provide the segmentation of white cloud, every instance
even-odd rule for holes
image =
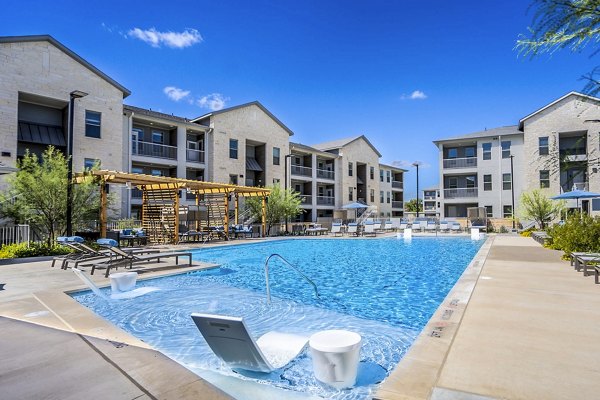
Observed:
[[[230,98],[225,98],[222,94],[216,93],[211,93],[213,94],[206,95],[197,100],[196,102],[198,106],[209,109],[212,111],[216,111],[220,110],[224,108],[226,103]]]
[[[185,90],[172,86],[168,86],[163,89],[163,91],[169,98],[170,99],[177,102],[186,97],[190,95],[191,92],[189,90]]]
[[[424,162],[418,161],[400,160],[396,160],[391,163],[391,165],[397,167],[401,168],[406,169],[414,168],[413,163],[418,162],[419,164],[419,168],[429,168],[432,166],[429,164]]]
[[[127,32],[127,37],[133,37],[151,45],[153,47],[160,47],[164,45],[168,47],[182,49],[203,41],[202,37],[196,29],[186,29],[182,32],[171,32],[173,31],[162,32],[158,31],[154,28],[143,30],[139,28],[133,28]]]
[[[403,94],[401,97],[402,100],[423,100],[427,98],[428,97],[424,92],[419,90],[415,90],[409,95]]]

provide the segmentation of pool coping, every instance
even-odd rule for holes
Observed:
[[[386,400],[407,399],[414,400],[431,398],[445,361],[453,342],[476,284],[494,241],[495,236],[487,235],[486,240],[437,309],[403,358],[376,390],[373,399],[378,400]]]

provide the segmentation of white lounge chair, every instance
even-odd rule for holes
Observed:
[[[369,235],[376,236],[377,232],[375,229],[375,225],[374,221],[365,221],[364,224],[364,230],[363,234],[365,235]]]
[[[448,222],[444,221],[441,221],[439,227],[439,231],[442,232],[448,232],[449,230]]]
[[[391,231],[393,230],[393,226],[392,221],[385,221],[384,226],[383,224],[383,229],[386,231]]]
[[[400,230],[402,231],[408,227],[408,223],[404,222],[401,222],[399,227],[399,231]]]
[[[191,317],[211,349],[215,354],[234,369],[241,369],[268,373],[283,367],[296,357],[305,347],[308,341],[307,337],[292,334],[276,332],[269,332],[262,336],[256,341],[251,337],[242,318],[207,314],[193,313]]]
[[[422,225],[421,222],[422,221],[416,220],[412,223],[411,227],[413,231],[414,232],[419,231],[417,232],[421,232]]]
[[[426,223],[425,228],[426,232],[433,232],[435,233],[437,227],[435,222],[431,221],[430,221]]]
[[[462,227],[461,227],[460,223],[456,222],[453,222],[451,226],[451,231],[453,232],[460,233],[462,231]]]
[[[332,226],[330,233],[334,235],[335,236],[337,236],[337,234],[342,234],[341,228],[342,224],[340,223],[333,223]]]
[[[358,224],[356,223],[350,223],[349,222],[347,231],[348,235],[354,235],[358,236]]]

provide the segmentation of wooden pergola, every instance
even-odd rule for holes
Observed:
[[[78,183],[91,178],[100,185],[100,198],[101,202],[100,219],[100,235],[105,238],[107,230],[107,184],[120,184],[141,190],[143,195],[142,209],[144,209],[152,192],[170,193],[169,201],[173,204],[168,206],[173,208],[175,215],[174,223],[175,225],[173,242],[178,242],[179,232],[179,220],[178,216],[179,204],[179,190],[185,190],[195,194],[196,205],[199,205],[200,195],[211,194],[222,194],[226,212],[223,216],[223,227],[226,237],[229,237],[229,209],[230,201],[233,197],[235,214],[233,222],[238,223],[239,207],[239,197],[262,197],[262,233],[264,237],[266,230],[266,205],[270,190],[265,188],[242,186],[177,178],[130,173],[107,170],[94,170],[76,174],[73,182]],[[145,224],[146,213],[142,212],[142,223]]]

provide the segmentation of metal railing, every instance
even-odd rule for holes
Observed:
[[[13,226],[6,226],[0,227],[0,244],[5,245],[23,243],[29,243],[30,239],[30,226],[26,224],[21,224]]]
[[[403,208],[403,202],[401,201],[392,201],[392,208]]]
[[[312,168],[299,165],[296,165],[292,164],[291,167],[291,173],[292,175],[305,176],[311,177],[312,175]]]
[[[478,188],[455,188],[453,189],[444,189],[444,196],[446,199],[461,198],[468,198],[477,197],[478,195]]]
[[[177,147],[154,143],[139,141],[132,141],[132,154],[151,157],[171,159],[176,160],[177,158]]]
[[[272,258],[275,257],[279,258],[282,262],[294,270],[312,286],[314,290],[316,298],[319,299],[319,295],[318,290],[316,284],[296,267],[287,261],[285,258],[278,254],[275,253],[266,258],[264,269],[265,269],[266,292],[267,296],[267,300],[270,305],[271,301],[270,289],[269,278],[269,263]]]
[[[303,205],[311,205],[312,203],[312,195],[300,195],[301,203]]]
[[[424,196],[424,200],[436,200],[436,196]]]
[[[143,194],[142,190],[134,188],[131,191],[131,198],[134,199],[142,199],[143,195]]]
[[[201,150],[190,149],[186,149],[186,160],[192,162],[204,163],[205,161],[205,152]]]
[[[335,171],[331,170],[317,169],[317,178],[325,179],[334,180],[335,177],[334,172]]]
[[[477,166],[477,157],[468,157],[464,158],[444,159],[443,162],[443,168],[469,168]]]
[[[329,205],[334,206],[335,204],[335,197],[329,196],[317,196],[317,204],[320,205]]]
[[[403,182],[401,181],[392,181],[392,188],[404,189],[403,188]]]
[[[124,229],[138,229],[143,227],[141,220],[127,219],[128,220],[107,221],[106,225],[108,231],[112,231]],[[90,221],[85,221],[79,224],[75,227],[75,230],[88,231],[100,231],[100,220],[88,220]]]

